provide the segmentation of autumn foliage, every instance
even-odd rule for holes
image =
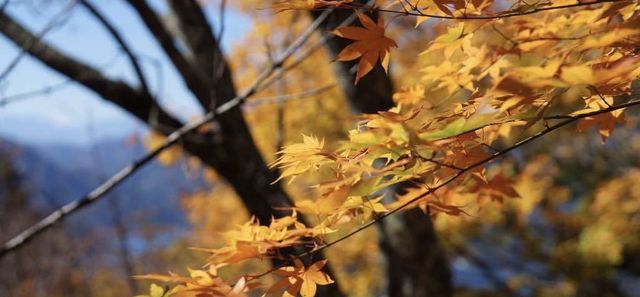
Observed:
[[[322,137],[305,134],[298,143],[284,144],[270,165],[281,170],[280,178],[307,195],[297,200],[290,215],[267,223],[251,219],[221,234],[216,247],[195,248],[208,256],[203,269],[190,270],[188,275],[145,275],[136,277],[171,284],[167,287],[152,285],[148,296],[246,296],[252,292],[272,296],[314,296],[318,287],[333,283],[332,278],[322,270],[327,262],[314,260],[314,254],[330,249],[339,242],[346,241],[380,221],[399,212],[419,207],[427,216],[437,217],[437,224],[447,224],[454,233],[467,217],[497,220],[501,209],[521,215],[528,212],[539,199],[531,198],[536,186],[533,179],[547,161],[540,159],[516,175],[508,164],[498,161],[507,154],[563,127],[582,134],[596,129],[603,144],[618,126],[625,123],[626,110],[639,103],[631,84],[640,77],[640,5],[635,1],[591,1],[557,0],[529,3],[522,1],[462,0],[422,1],[408,0],[370,1],[366,4],[355,1],[288,0],[276,2],[270,7],[279,14],[290,14],[300,10],[346,10],[354,13],[358,21],[335,29],[330,34],[352,41],[332,60],[339,61],[358,60],[354,75],[356,85],[379,63],[387,72],[397,56],[413,61],[402,76],[403,88],[393,96],[396,106],[379,114],[359,115],[341,141],[328,141]],[[390,29],[395,23],[408,19],[417,27],[432,26],[434,35],[420,39],[420,53],[407,57],[401,41],[406,27]],[[609,220],[601,212],[604,208],[620,206],[618,219],[630,215],[638,204],[627,205],[605,198],[606,194],[600,192],[589,211],[600,220]],[[224,279],[219,272],[253,260],[278,262],[273,268]],[[404,193],[391,197],[385,190],[402,184],[409,187]],[[583,235],[601,238],[600,229],[591,228]],[[622,192],[622,181],[607,185]],[[529,204],[510,205],[516,197]],[[633,230],[619,230],[628,234],[637,234],[637,223]],[[582,246],[590,253],[608,253]],[[625,180],[629,181],[639,174],[633,171]],[[283,250],[300,251],[292,256]],[[376,11],[377,20],[367,16]],[[543,179],[538,187],[547,187]],[[300,213],[309,220],[300,221]],[[608,257],[615,260],[619,252]]]

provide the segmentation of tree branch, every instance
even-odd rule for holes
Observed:
[[[153,112],[158,110],[158,121],[169,127],[181,127],[180,123],[160,108],[150,96],[132,88],[122,81],[113,81],[107,78],[94,68],[70,57],[45,43],[28,31],[20,24],[4,13],[0,12],[0,32],[17,45],[23,48],[24,52],[30,54],[51,68],[76,81],[95,92],[101,96],[126,110],[144,122],[148,122]]]
[[[84,6],[105,28],[125,53],[131,65],[132,66],[141,86],[143,91],[149,96],[151,96],[151,94],[148,82],[140,65],[138,62],[139,58],[135,55],[122,36],[111,22],[92,4],[87,0],[79,0],[80,4]]]
[[[198,70],[203,76],[209,88],[209,93],[201,98],[199,97],[199,101],[205,110],[209,110],[216,106],[211,106],[216,100],[218,104],[235,96],[234,90],[235,90],[231,76],[231,72],[212,30],[200,5],[195,0],[170,0],[169,3],[178,20],[179,25],[178,27],[181,32],[185,42],[189,48],[193,59],[192,64],[196,66]]]
[[[244,104],[244,107],[255,107],[267,104],[277,104],[282,103],[293,100],[316,96],[323,93],[332,90],[337,86],[335,84],[331,84],[325,86],[304,91],[298,93],[277,95],[273,96],[254,98]]]
[[[208,90],[204,77],[200,74],[178,49],[175,45],[175,40],[163,23],[160,18],[146,2],[145,0],[126,0],[135,10],[143,21],[172,63],[176,68],[182,77],[187,86],[200,102],[207,102],[209,97]]]
[[[0,74],[0,83],[4,80],[18,64],[28,51],[43,38],[46,34],[59,25],[64,21],[63,16],[67,15],[75,6],[79,0],[72,0],[44,26],[44,28],[40,30],[40,32],[33,36],[22,44],[22,49],[19,53],[8,65]],[[4,14],[4,9],[8,6],[9,2],[8,0],[1,5],[0,14]]]
[[[495,15],[473,15],[469,16],[465,15],[461,16],[443,15],[438,15],[423,13],[419,8],[415,7],[413,11],[407,10],[397,10],[380,8],[376,8],[370,5],[362,5],[357,3],[351,4],[346,4],[339,7],[345,9],[363,8],[364,9],[409,16],[416,16],[440,19],[465,20],[481,19],[482,20],[498,19],[514,17],[528,15],[546,11],[559,10],[584,6],[596,5],[598,4],[616,2],[631,2],[634,0],[595,0],[597,1],[583,2],[579,1],[576,3],[542,7],[533,6],[526,4],[526,6],[520,7]]]

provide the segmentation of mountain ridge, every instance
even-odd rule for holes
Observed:
[[[146,148],[139,142],[130,143],[123,139],[102,140],[91,146],[68,144],[30,144],[5,138],[0,140],[0,154],[12,163],[24,180],[25,189],[30,200],[29,204],[43,215],[48,213],[65,204],[84,196],[116,172],[147,152]],[[65,226],[79,236],[98,227],[113,224],[113,205],[116,205],[124,221],[129,222],[133,229],[141,229],[145,226],[133,226],[138,222],[166,225],[176,229],[183,229],[189,226],[180,204],[181,197],[198,190],[209,187],[202,177],[201,172],[191,173],[187,175],[180,164],[168,166],[152,161],[133,175],[96,203],[70,216]],[[108,205],[108,199],[115,202]]]

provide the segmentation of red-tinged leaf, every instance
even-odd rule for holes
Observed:
[[[598,124],[599,128],[599,133],[601,137],[602,142],[606,142],[606,141],[615,127],[616,123],[625,123],[625,117],[622,109],[616,111],[605,113],[585,118],[579,121],[576,127],[577,132],[581,132],[586,130]]]
[[[360,58],[355,83],[357,84],[361,78],[372,70],[379,60],[383,68],[387,71],[389,62],[389,48],[398,46],[395,41],[385,36],[385,29],[383,20],[380,17],[377,24],[367,16],[359,12],[356,12],[363,27],[356,27],[352,26],[339,28],[333,31],[335,35],[356,41],[344,48],[337,56],[336,60],[341,61],[348,61]]]
[[[482,173],[473,173],[471,177],[476,180],[476,184],[468,190],[470,192],[478,194],[478,199],[483,200],[487,198],[493,201],[502,202],[506,198],[520,197],[519,196],[514,187],[513,180],[502,173],[500,173],[487,180],[486,176]]]
[[[423,205],[427,206],[422,209],[426,211],[428,206],[428,210],[433,211],[445,213],[445,214],[453,216],[458,216],[462,214],[469,216],[469,214],[463,210],[462,209],[461,207],[452,205],[448,205],[435,201],[428,201]]]

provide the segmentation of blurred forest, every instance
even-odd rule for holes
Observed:
[[[358,61],[339,61],[335,58],[352,40],[336,37],[331,30],[357,22],[352,9],[277,9],[289,1],[152,0],[3,0],[0,5],[0,127],[0,177],[0,243],[4,244],[0,259],[0,296],[130,296],[146,293],[151,282],[132,279],[133,275],[173,272],[184,274],[188,267],[199,269],[210,255],[191,248],[216,248],[227,244],[226,232],[254,218],[267,225],[274,218],[287,217],[294,205],[310,224],[321,222],[302,202],[321,194],[313,186],[338,173],[324,172],[279,180],[278,168],[268,165],[278,161],[278,151],[311,135],[335,149],[348,142],[370,117],[415,99],[442,96],[440,91],[417,89],[431,70],[463,69],[468,61],[453,65],[425,52],[430,42],[448,34],[455,21],[427,20],[417,26],[413,17],[386,15],[385,34],[397,43],[388,72],[378,63],[354,85]],[[575,125],[557,130],[486,165],[487,176],[507,176],[510,183],[499,192],[446,193],[465,214],[427,213],[418,207],[392,215],[345,241],[322,251],[335,284],[318,287],[318,296],[640,296],[640,113],[631,106],[603,139],[602,130],[589,128],[577,134]],[[54,100],[58,90],[76,87],[76,93],[97,105],[93,113],[115,108],[120,116],[133,119],[134,125],[117,122],[91,123],[98,114],[85,115],[89,120],[75,122],[73,129],[90,136],[86,144],[26,141],[4,132],[17,125],[1,112],[14,106],[42,110],[38,97]],[[516,137],[533,135],[542,125],[503,126],[487,150],[505,149],[516,143]],[[55,210],[81,198],[82,204],[13,248],[10,241]],[[568,87],[545,113],[570,114],[581,101],[586,89]],[[183,125],[197,122],[237,98],[244,100],[157,152]],[[266,270],[275,262],[253,259],[230,267],[223,273],[230,278]],[[131,163],[136,167],[128,180],[93,199],[90,192]],[[86,42],[108,49],[100,53],[82,51],[83,46],[56,39],[75,34],[103,36]],[[406,180],[383,190],[387,198],[405,195],[416,182]],[[635,79],[614,102],[633,102],[640,92],[640,83]],[[503,32],[477,29],[475,37],[494,44]],[[100,138],[98,125],[126,126],[117,135]],[[42,86],[29,82],[30,70],[47,73]],[[627,36],[636,56],[640,47],[640,34],[637,30]],[[516,7],[521,1],[495,1],[495,7]],[[45,123],[37,132],[52,135],[59,132]],[[115,70],[103,69],[103,63],[116,56]],[[640,25],[637,6],[630,16],[632,26]],[[304,44],[295,45],[315,23],[316,27]],[[22,118],[18,125],[33,125],[43,119]],[[364,218],[345,223],[352,229],[364,224]],[[380,12],[364,9],[362,13],[375,20]],[[158,153],[152,161],[139,161],[149,153]],[[288,54],[294,44],[294,52],[284,64],[279,59]],[[242,98],[260,80],[267,82]]]

